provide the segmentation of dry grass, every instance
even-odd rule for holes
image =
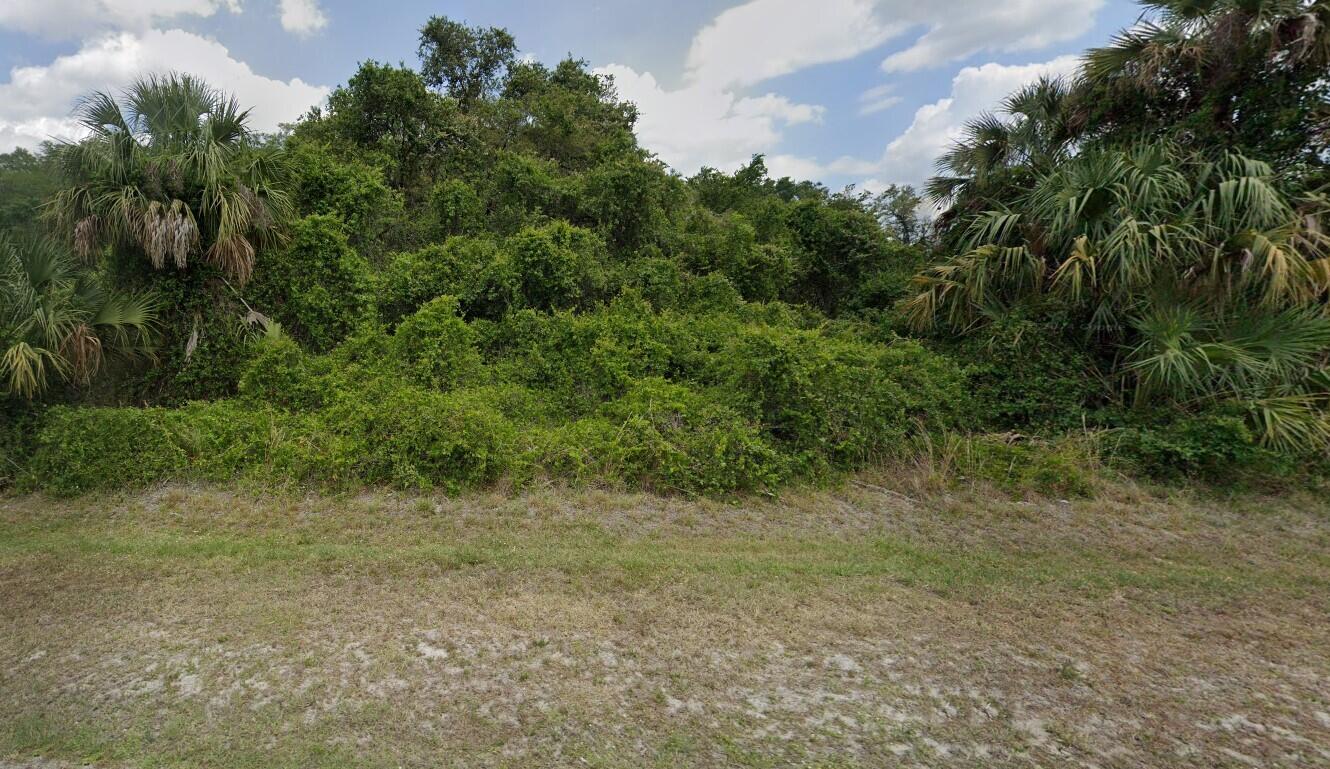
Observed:
[[[64,500],[35,496],[0,499],[0,756],[28,767],[35,758],[135,767],[542,766],[1330,766],[1330,501],[1307,497],[1211,499],[1114,486],[1092,500],[1012,500],[979,489],[945,494],[886,473],[835,490],[790,492],[779,501],[711,502],[592,492],[559,491],[446,499],[375,492],[353,497],[270,495],[220,488],[169,487],[149,493]]]

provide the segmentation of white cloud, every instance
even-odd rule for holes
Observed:
[[[1063,76],[1072,74],[1080,64],[1079,55],[1065,55],[1047,62],[1022,65],[1002,65],[994,63],[964,68],[953,78],[951,91],[948,97],[918,108],[912,123],[901,136],[889,142],[879,167],[890,177],[916,185],[932,175],[934,160],[962,135],[965,123],[985,111],[993,111],[1005,97],[1023,85],[1044,76]]]
[[[882,69],[892,73],[943,65],[984,52],[1014,52],[1035,49],[1076,38],[1089,30],[1105,0],[955,0],[927,3],[910,0],[750,0],[719,14],[695,35],[686,59],[681,87],[666,90],[652,73],[612,64],[599,71],[616,76],[621,96],[639,105],[639,140],[677,170],[690,174],[703,164],[732,170],[755,153],[777,150],[788,126],[822,119],[823,107],[793,103],[777,94],[746,98],[748,90],[762,82],[821,64],[846,60],[893,44],[896,51],[883,54]],[[916,126],[899,139],[892,162],[920,179],[919,167],[931,165],[937,149],[945,147],[954,124],[969,117],[967,97],[963,94],[923,108],[915,115]],[[825,165],[775,152],[767,158],[769,167],[812,179],[823,173],[872,175],[887,162],[844,158]],[[902,103],[891,82],[862,93],[859,106],[861,116],[883,111]],[[968,93],[971,79],[983,79],[992,69],[966,68],[953,86]],[[940,135],[926,135],[926,126],[944,131]],[[905,157],[912,150],[922,154]]]
[[[189,72],[236,96],[243,105],[252,106],[251,125],[258,130],[274,130],[279,123],[293,121],[309,107],[326,99],[330,89],[309,84],[298,78],[285,81],[263,77],[235,58],[218,42],[181,30],[151,30],[140,33],[123,32],[89,40],[75,53],[57,58],[50,65],[13,68],[8,82],[0,83],[0,153],[18,146],[34,147],[43,140],[77,138],[78,127],[68,116],[77,99],[93,90],[120,89],[143,74],[173,70]]]
[[[894,93],[895,85],[889,83],[869,89],[860,95],[860,115],[868,115],[883,111],[895,106],[903,101],[903,97]]]
[[[637,104],[640,114],[637,132],[642,143],[675,169],[688,174],[706,165],[731,171],[754,154],[768,149],[779,141],[782,127],[820,121],[824,112],[823,107],[796,103],[776,94],[744,98],[729,90],[702,83],[690,84],[675,90],[664,89],[650,73],[640,73],[621,64],[596,69],[598,73],[613,76],[620,96]]]
[[[824,178],[828,176],[867,177],[860,186],[865,189],[880,190],[891,181],[919,186],[932,175],[935,159],[963,134],[965,123],[983,112],[995,110],[1007,95],[1042,76],[1064,76],[1072,74],[1081,63],[1078,55],[1066,55],[1047,62],[1019,65],[1003,65],[995,63],[963,68],[953,79],[949,96],[917,109],[910,126],[899,136],[890,142],[879,159],[864,159],[845,156],[825,164],[809,158],[786,156],[768,159],[775,176],[790,174],[802,178]]]
[[[317,0],[280,0],[280,18],[283,29],[300,36],[307,36],[319,31],[327,26],[328,19],[318,4]]]
[[[912,71],[960,60],[982,52],[1011,53],[1034,50],[1077,38],[1092,29],[1097,12],[1106,4],[1104,0],[949,0],[942,3],[924,4],[916,7],[912,16],[917,23],[928,27],[928,31],[907,48],[888,57],[881,66],[888,72]]]
[[[843,60],[877,47],[904,30],[904,25],[885,23],[877,12],[875,0],[751,0],[746,3],[723,12],[695,36],[687,59],[688,79],[692,82],[705,82],[719,88],[749,85],[818,64]]]
[[[900,39],[906,46],[884,59],[883,68],[892,72],[939,66],[983,52],[1017,52],[1037,49],[1076,38],[1089,30],[1106,0],[948,0],[939,3],[910,0],[752,0],[721,13],[694,38],[687,60],[687,80],[725,87],[749,85],[818,64],[846,60]]]
[[[3,0],[0,4],[0,26],[23,32],[64,39],[78,37],[96,30],[117,29],[145,30],[158,21],[189,15],[207,17],[223,9],[238,14],[241,10],[240,0]]]

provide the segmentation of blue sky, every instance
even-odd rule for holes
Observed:
[[[363,59],[414,63],[416,30],[432,14],[510,29],[525,54],[552,63],[571,53],[616,79],[623,96],[639,103],[641,141],[682,174],[706,164],[730,169],[756,152],[766,153],[773,172],[817,179],[835,187],[923,181],[936,155],[970,116],[994,106],[1006,92],[1041,74],[1070,72],[1080,51],[1136,20],[1140,8],[1127,0],[769,0],[654,0],[518,2],[514,0],[401,0],[367,3],[354,0],[3,0],[0,4],[0,151],[77,134],[68,113],[77,96],[95,88],[116,88],[144,71],[176,68],[197,73],[253,105],[257,127],[267,129],[296,117],[349,77]]]

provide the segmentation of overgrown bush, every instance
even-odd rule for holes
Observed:
[[[188,469],[188,454],[175,440],[168,424],[169,409],[105,408],[77,408],[58,406],[46,412],[36,438],[36,447],[30,466],[30,475],[36,486],[62,494],[73,494],[92,490],[117,487],[134,488],[176,477]]]
[[[342,393],[320,417],[325,430],[340,438],[325,461],[333,467],[347,467],[357,483],[380,483],[419,488],[439,487],[452,491],[491,483],[512,468],[516,455],[517,428],[483,394],[468,390],[446,393],[400,385],[383,380],[362,391]]]
[[[788,474],[788,461],[761,436],[759,429],[723,403],[719,397],[654,377],[637,382],[623,398],[605,404],[600,413],[620,428],[614,437],[615,450],[609,452],[619,458],[618,474],[632,485],[667,490],[707,493],[762,490],[778,486]]]
[[[985,328],[984,333],[973,336],[954,348],[954,355],[968,365],[970,391],[976,404],[981,425],[988,430],[1050,432],[1084,429],[1088,412],[1094,407],[1104,388],[1096,375],[1095,360],[1085,352],[1085,345],[1072,344],[1064,338],[1062,325],[1052,323],[1041,323],[1017,317],[1008,317]]]
[[[506,245],[523,307],[544,310],[563,310],[587,306],[603,295],[607,281],[603,243],[591,232],[560,222],[538,228],[527,228],[509,240]]]
[[[475,384],[482,376],[482,359],[476,347],[476,334],[458,315],[459,307],[456,297],[442,296],[427,303],[399,325],[393,336],[393,351],[411,377],[417,384],[439,390],[450,390],[466,384]]]
[[[372,312],[370,265],[348,243],[346,226],[334,215],[313,215],[294,223],[290,245],[268,255],[258,266],[252,286],[247,293],[258,310],[280,323],[288,333],[314,350],[326,352],[346,337],[354,327]]]
[[[38,412],[28,404],[21,402],[16,399],[0,399],[0,491],[11,487],[17,482],[27,467],[33,450],[39,417]]]
[[[270,333],[254,341],[251,351],[251,357],[239,380],[238,389],[241,396],[249,401],[269,404],[291,411],[313,410],[321,407],[327,402],[328,386],[321,376],[327,374],[332,360],[309,355],[288,337],[280,333]]]
[[[1103,439],[1104,449],[1113,460],[1134,473],[1160,480],[1191,479],[1223,484],[1237,484],[1250,481],[1261,483],[1291,475],[1295,469],[1294,458],[1261,446],[1241,414],[1217,413],[1183,417],[1162,425],[1130,427],[1108,432]]]
[[[914,344],[894,349],[802,331],[759,326],[743,328],[716,360],[717,377],[736,394],[739,406],[762,424],[764,431],[794,454],[801,469],[815,472],[827,467],[848,468],[902,451],[906,437],[921,428],[946,426],[954,418],[962,398],[962,379],[958,369],[934,359],[933,355]]]
[[[487,317],[502,313],[514,300],[511,290],[506,292],[491,283],[504,283],[507,279],[495,280],[496,264],[500,258],[498,245],[492,240],[485,238],[451,237],[443,244],[394,255],[380,276],[378,292],[380,315],[385,322],[395,324],[435,297],[446,295],[456,296],[473,317]]]

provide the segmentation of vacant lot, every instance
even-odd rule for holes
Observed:
[[[896,481],[866,476],[838,491],[789,493],[781,501],[707,502],[588,492],[549,492],[450,499],[379,493],[339,498],[186,487],[68,501],[38,496],[0,498],[0,765],[49,766],[41,759],[109,767],[766,766],[1330,766],[1330,502],[1315,498],[1170,498],[1128,487],[1109,488],[1092,501],[1015,501],[981,490],[948,493],[886,490]]]

